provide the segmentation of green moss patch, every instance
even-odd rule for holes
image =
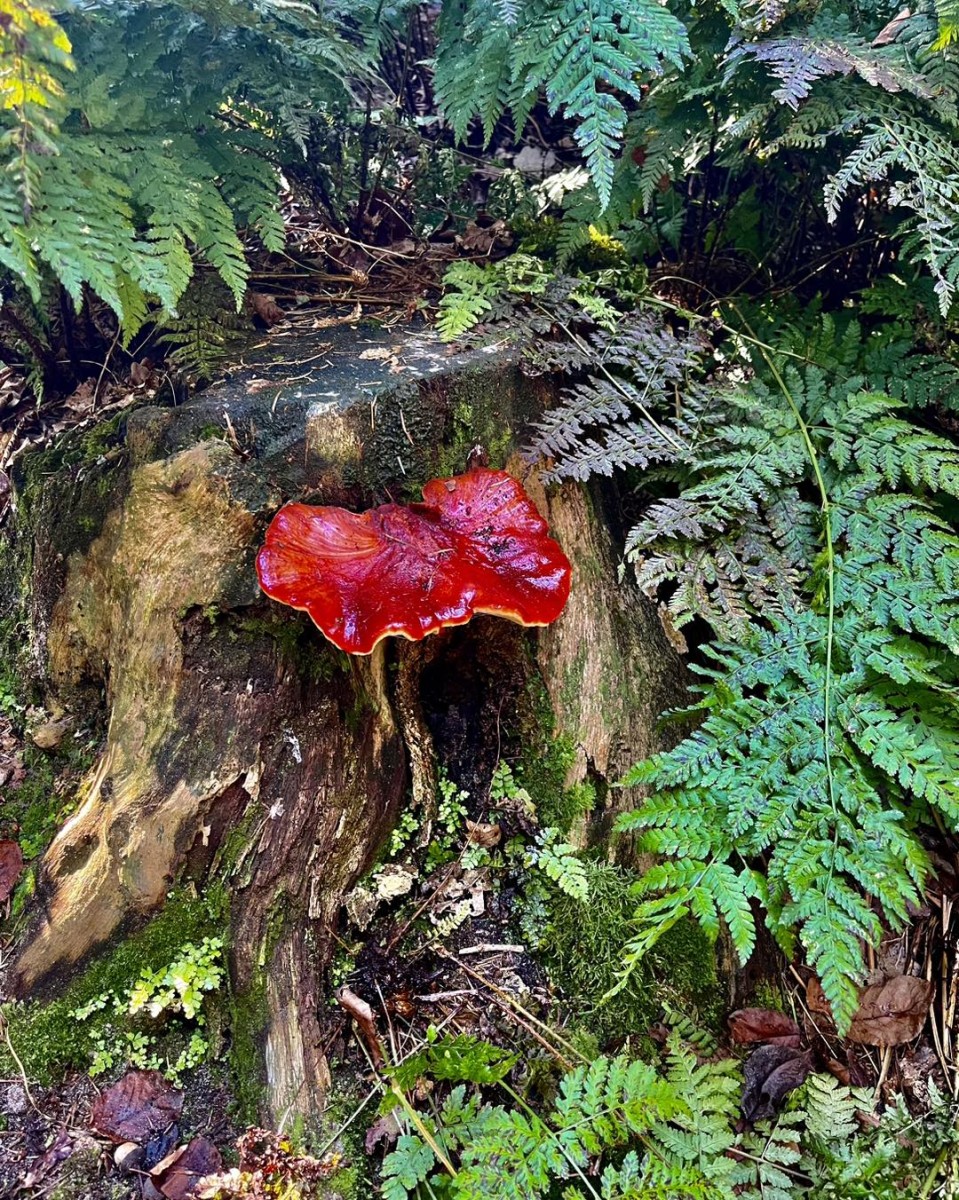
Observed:
[[[230,1002],[230,1016],[231,1036],[229,1055],[229,1063],[235,1115],[241,1123],[251,1125],[258,1124],[260,1106],[263,1095],[263,1039],[268,1020],[266,989],[262,974],[258,974],[257,978],[246,992],[234,995]]]
[[[226,923],[227,895],[221,888],[210,888],[202,897],[187,892],[171,894],[162,910],[143,929],[119,939],[115,947],[94,960],[79,977],[69,984],[60,997],[47,1003],[32,1001],[3,1005],[2,1012],[9,1024],[9,1038],[28,1076],[46,1085],[59,1080],[67,1069],[83,1069],[89,1066],[97,1023],[78,1023],[71,1014],[103,993],[123,993],[134,985],[144,970],[158,971],[174,961],[183,944],[200,942],[205,937],[222,933]],[[0,1043],[0,1073],[10,1075],[20,1074],[7,1047]]]
[[[695,1011],[701,1024],[714,1024],[717,1019],[718,989],[714,948],[696,924],[682,921],[665,934],[619,993],[604,1002],[605,995],[616,985],[624,946],[633,932],[632,917],[636,903],[630,891],[634,876],[622,867],[587,861],[589,903],[579,902],[548,883],[528,903],[527,920],[538,944],[537,957],[572,1006],[572,1026],[582,1026],[601,1046],[616,1038],[643,1034],[658,1019],[664,1002],[685,1012]]]

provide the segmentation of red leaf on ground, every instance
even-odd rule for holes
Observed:
[[[194,1195],[198,1184],[204,1177],[218,1173],[222,1168],[222,1158],[216,1146],[205,1137],[200,1136],[191,1140],[189,1144],[174,1151],[152,1169],[151,1176],[159,1190],[169,1200],[187,1200]]]
[[[0,903],[5,903],[12,892],[23,869],[23,856],[21,848],[17,842],[10,840],[1,840],[0,845]]]
[[[733,1012],[728,1018],[731,1038],[734,1043],[745,1044],[760,1042],[764,1043],[782,1045],[798,1048],[800,1041],[800,1031],[795,1021],[785,1014],[772,1010],[757,1008],[745,1008]]]
[[[99,1096],[93,1107],[91,1122],[93,1128],[116,1143],[131,1141],[142,1143],[179,1118],[183,1104],[183,1095],[168,1082],[159,1071],[133,1071],[127,1073],[122,1079]]]

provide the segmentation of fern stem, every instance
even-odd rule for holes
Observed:
[[[556,1133],[511,1086],[502,1081],[500,1085],[529,1116],[533,1121],[536,1127],[540,1128],[556,1145],[564,1157],[579,1177],[595,1200],[601,1200],[599,1194],[592,1185],[589,1180]]]
[[[955,1145],[950,1139],[941,1149],[927,1175],[917,1196],[917,1200],[924,1200],[930,1196],[939,1176],[946,1164],[950,1153],[955,1151]],[[959,1112],[953,1122],[953,1130],[959,1123]]]
[[[827,605],[826,657],[823,690],[823,734],[824,762],[831,807],[837,820],[834,838],[838,842],[838,810],[832,761],[831,722],[832,669],[835,625],[835,554],[831,523],[831,504],[814,445],[807,425],[792,394],[772,356],[763,346],[760,351],[783,394],[798,424],[814,474],[820,497],[823,517],[826,557]]]
[[[458,1171],[444,1152],[428,1129],[420,1116],[409,1102],[402,1089],[393,1081],[389,1091],[397,1098],[420,1135],[429,1146],[436,1158],[444,1167],[452,1178],[456,1178]]]
[[[671,435],[667,429],[660,425],[652,414],[643,404],[625,390],[619,380],[600,361],[595,364],[611,384],[628,402],[636,406],[653,429],[679,454],[684,453],[684,446]],[[587,355],[590,349],[587,343],[571,330],[563,321],[540,305],[536,305],[540,312],[560,327],[570,340],[580,348]]]

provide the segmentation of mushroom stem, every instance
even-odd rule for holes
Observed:
[[[428,845],[436,809],[437,784],[433,740],[426,722],[421,701],[421,682],[423,669],[434,658],[439,647],[440,637],[430,637],[421,642],[397,641],[397,670],[394,700],[397,720],[409,753],[413,806],[422,811],[420,845]]]

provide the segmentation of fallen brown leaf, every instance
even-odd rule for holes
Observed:
[[[738,1044],[763,1043],[788,1046],[798,1050],[800,1042],[800,1030],[795,1021],[785,1014],[772,1010],[757,1008],[744,1008],[734,1012],[728,1017],[731,1040]]]
[[[898,975],[883,983],[867,987],[861,994],[860,1005],[847,1036],[851,1041],[877,1046],[894,1046],[913,1040],[920,1032],[925,1022],[934,989],[931,982],[909,975]]]
[[[365,1138],[364,1145],[367,1155],[372,1154],[381,1141],[387,1149],[394,1144],[402,1131],[402,1129],[393,1113],[389,1113],[376,1119],[368,1130]]]
[[[132,1070],[98,1097],[93,1107],[91,1122],[93,1129],[117,1143],[131,1141],[142,1143],[178,1119],[183,1108],[183,1094],[172,1086],[160,1072]]]
[[[486,227],[482,227],[474,222],[469,222],[463,234],[456,237],[456,242],[463,251],[476,254],[487,255],[498,245],[507,245],[512,239],[505,221],[498,220]]]
[[[11,894],[18,880],[23,868],[23,856],[21,848],[17,842],[10,840],[1,840],[0,845],[0,904],[5,903]]]
[[[487,848],[497,845],[501,839],[501,826],[497,824],[492,824],[481,822],[476,822],[466,819],[467,841],[472,844]]]
[[[370,1054],[374,1067],[380,1067],[385,1061],[376,1026],[374,1014],[369,1004],[347,987],[343,987],[336,993],[338,1002],[353,1018]]]
[[[22,1181],[24,1189],[32,1189],[37,1187],[56,1173],[58,1167],[64,1162],[78,1152],[98,1148],[97,1143],[91,1138],[83,1133],[62,1127],[58,1132],[52,1143],[32,1162]]]
[[[93,410],[95,399],[95,380],[89,379],[82,382],[63,402],[63,406],[74,413],[85,413]]]
[[[44,750],[56,749],[61,743],[73,724],[72,718],[66,717],[58,720],[45,721],[30,731],[30,738],[37,747]]]
[[[196,1195],[197,1186],[204,1177],[216,1174],[222,1170],[222,1158],[216,1146],[204,1136],[193,1138],[190,1143],[176,1149],[153,1168],[150,1174],[159,1191],[170,1200],[188,1200]]]
[[[285,318],[284,310],[276,302],[275,297],[262,293],[256,292],[249,292],[248,297],[250,305],[255,315],[270,328]]]
[[[920,1032],[925,1022],[934,989],[931,982],[909,975],[898,975],[884,981],[870,985],[861,991],[859,1007],[853,1019],[847,1035],[850,1041],[871,1046],[894,1046],[913,1040]],[[812,1011],[831,1016],[831,1011],[818,980],[812,976],[807,985],[807,1003]]]

